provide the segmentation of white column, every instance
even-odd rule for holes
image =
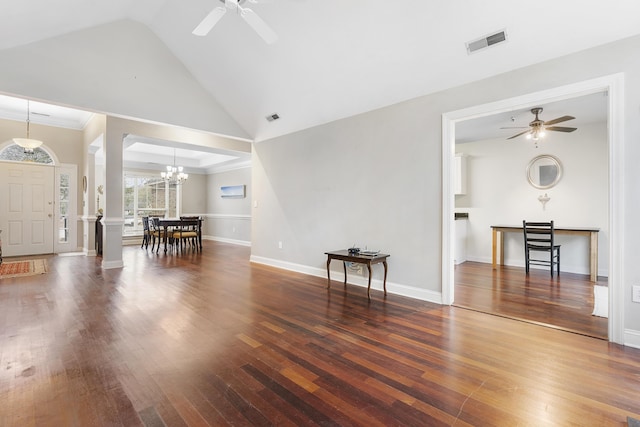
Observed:
[[[104,237],[102,267],[106,269],[123,267],[122,250],[122,228],[124,223],[122,194],[123,180],[123,142],[124,134],[122,129],[115,125],[107,117],[107,129],[104,147],[105,165],[105,181],[103,198],[104,202],[104,216],[102,220]]]
[[[86,156],[86,166],[81,179],[81,186],[86,178],[86,192],[83,188],[82,198],[83,196],[83,251],[86,256],[96,256],[95,227],[96,220],[95,203],[96,184],[95,173],[95,154],[97,147],[90,146]]]

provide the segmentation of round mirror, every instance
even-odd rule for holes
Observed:
[[[561,165],[558,159],[550,155],[540,155],[531,160],[531,161],[527,167],[527,179],[532,186],[539,189],[547,189],[556,185],[560,180],[562,173]]]

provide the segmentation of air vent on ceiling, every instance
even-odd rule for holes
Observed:
[[[281,117],[276,113],[275,113],[266,117],[266,120],[270,122],[274,121],[279,119]]]
[[[503,42],[507,41],[507,35],[505,30],[501,30],[501,31],[488,35],[476,40],[471,41],[466,43],[467,52],[470,54],[475,52],[495,45]]]

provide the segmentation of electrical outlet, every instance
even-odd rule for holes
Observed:
[[[640,303],[640,286],[633,286],[632,289],[632,301],[635,302]]]

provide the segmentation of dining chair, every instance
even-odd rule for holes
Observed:
[[[159,252],[160,247],[164,236],[164,232],[162,228],[159,223],[159,217],[150,217],[148,222],[150,231],[150,235],[152,243],[152,253],[156,245],[157,240],[157,245],[156,252]]]
[[[200,221],[199,217],[181,217],[180,225],[175,228],[172,234],[176,244],[176,249],[184,252],[184,249],[188,244],[192,249],[199,250],[198,240],[199,236],[199,229]]]
[[[526,274],[529,274],[530,265],[536,265],[549,266],[551,277],[554,277],[554,265],[559,276],[560,274],[560,245],[555,244],[554,239],[554,221],[544,222],[529,222],[523,219],[524,246],[525,248],[525,262]],[[537,255],[535,259],[530,256],[532,252],[541,252],[546,255]]]
[[[143,218],[142,216],[143,230],[143,240],[141,245],[141,249],[142,248],[148,249],[148,244],[151,237],[149,225],[149,218],[148,216],[144,216]]]

